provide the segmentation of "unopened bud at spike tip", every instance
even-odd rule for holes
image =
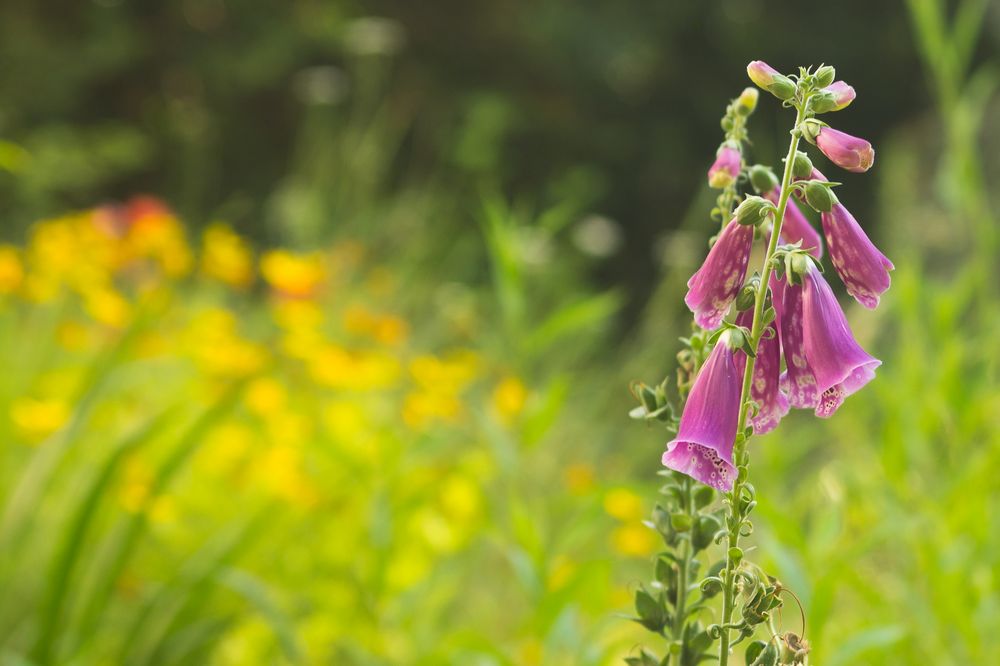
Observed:
[[[836,76],[836,71],[834,67],[827,65],[818,68],[815,74],[815,83],[818,88],[824,88],[830,85],[834,80]]]
[[[747,116],[753,113],[757,105],[759,97],[759,93],[756,88],[748,87],[743,90],[738,99],[738,110],[742,115]]]

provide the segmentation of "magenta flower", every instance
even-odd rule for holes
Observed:
[[[783,281],[776,286],[772,285],[773,302],[776,310],[781,342],[786,368],[780,379],[781,388],[788,397],[791,406],[800,409],[815,408],[820,394],[817,390],[815,377],[810,367],[805,353],[804,346],[801,288]]]
[[[790,198],[787,204],[781,229],[781,241],[788,243],[795,243],[801,241],[801,247],[810,251],[810,253],[818,259],[822,257],[823,252],[820,234],[812,225],[795,203]],[[763,195],[767,199],[778,206],[781,189],[778,187]]]
[[[708,171],[708,182],[710,187],[717,189],[723,189],[730,185],[739,176],[742,160],[740,150],[725,142],[718,150],[716,159]]]
[[[844,81],[837,81],[823,89],[823,92],[829,93],[833,96],[835,105],[832,111],[839,111],[849,106],[856,96],[855,89]]]
[[[834,164],[848,171],[859,173],[868,171],[873,164],[875,156],[873,148],[868,141],[825,126],[822,126],[815,138],[816,145]]]
[[[828,245],[833,265],[844,283],[848,291],[856,300],[867,308],[874,309],[879,303],[880,295],[888,289],[891,281],[889,271],[894,269],[893,263],[877,249],[851,214],[842,204],[836,203],[832,210],[821,215],[823,231]]]
[[[750,421],[756,434],[764,434],[774,429],[790,409],[788,398],[780,389],[781,346],[777,328],[773,322],[768,325],[758,347],[751,387],[751,396],[760,409],[757,414],[751,416]],[[753,309],[742,312],[737,319],[737,324],[748,328],[752,326]],[[741,377],[745,368],[746,358],[745,354],[737,354],[736,365],[738,373]],[[775,282],[772,277],[771,285],[774,292]]]
[[[664,466],[688,475],[701,482],[722,491],[732,490],[736,474],[733,458],[733,448],[739,416],[742,377],[736,366],[736,351],[730,348],[728,331],[722,335],[697,376],[682,413],[677,436],[668,443],[661,462]]]
[[[781,336],[787,368],[781,383],[788,393],[792,406],[804,408],[813,407],[817,416],[825,418],[831,416],[847,398],[875,377],[875,370],[882,362],[868,354],[855,340],[842,310],[827,282],[815,267],[810,265],[801,285],[786,284],[781,299]]]
[[[753,237],[753,226],[740,225],[734,218],[726,226],[710,250],[702,266],[689,280],[685,302],[694,314],[695,321],[702,328],[712,330],[718,327],[743,284],[750,255]]]

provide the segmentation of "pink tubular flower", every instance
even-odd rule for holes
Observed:
[[[665,467],[684,473],[701,482],[722,491],[732,490],[736,474],[733,458],[733,449],[740,409],[741,375],[737,370],[735,358],[737,352],[729,347],[729,332],[722,335],[697,376],[685,405],[676,437],[668,443],[661,462]]]
[[[781,347],[777,329],[773,321],[768,326],[758,346],[751,386],[751,396],[758,405],[759,411],[749,419],[756,434],[764,434],[774,429],[790,409],[788,398],[780,389],[780,379]],[[737,319],[737,324],[749,328],[752,324],[753,312],[751,308],[741,313]],[[746,361],[746,354],[737,354],[736,361],[738,374],[742,376]],[[771,284],[773,289],[775,283],[772,279]]]
[[[833,206],[832,210],[821,215],[823,231],[828,245],[833,265],[844,283],[849,293],[860,303],[871,310],[879,305],[880,295],[888,289],[891,281],[889,271],[894,269],[893,263],[877,249],[851,214],[842,204],[838,203]]]
[[[689,289],[685,297],[685,302],[694,314],[695,321],[702,328],[712,330],[718,327],[743,284],[750,255],[753,237],[753,226],[740,225],[735,218],[728,223],[709,252],[702,266],[688,281]]]
[[[873,148],[868,141],[825,126],[822,126],[815,139],[816,144],[823,153],[837,166],[851,172],[861,173],[869,170],[873,164],[875,157]]]
[[[875,376],[875,369],[882,363],[863,350],[853,337],[845,316],[830,287],[816,268],[810,265],[801,285],[786,284],[781,301],[781,331],[787,369],[781,383],[788,391],[792,405],[798,407],[813,407],[817,416],[824,418],[831,416],[848,396],[860,389]]]
[[[725,142],[718,150],[716,159],[708,171],[708,185],[715,189],[724,189],[737,179],[740,172],[742,159],[740,150]]]
[[[835,105],[832,111],[839,111],[849,106],[856,96],[855,89],[844,81],[837,81],[823,89],[823,92],[829,93],[833,96]]]
[[[820,234],[816,230],[794,202],[789,198],[786,208],[780,234],[782,242],[793,243],[801,241],[801,247],[810,251],[812,255],[818,259],[822,257],[823,252]],[[767,199],[778,206],[781,189],[778,187],[762,195]]]
[[[795,286],[783,281],[777,283],[777,287],[772,286],[773,299],[780,331],[780,337],[786,368],[780,379],[781,388],[787,395],[791,406],[800,409],[814,408],[818,402],[819,394],[816,387],[816,380],[809,365],[804,349],[801,286]]]

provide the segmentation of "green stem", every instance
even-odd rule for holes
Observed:
[[[778,239],[791,190],[792,168],[801,134],[800,125],[804,117],[804,101],[797,109],[796,121],[792,132],[782,180],[780,196],[769,242],[761,270],[761,279],[755,295],[750,341],[751,348],[756,353],[763,331],[763,312],[771,271],[771,259],[777,247]],[[727,666],[729,660],[730,640],[730,625],[735,606],[737,562],[732,559],[733,549],[738,547],[741,528],[745,517],[740,510],[740,499],[747,475],[738,473],[733,489],[727,496],[729,510],[726,565],[724,572],[723,607],[720,636],[719,666]],[[741,436],[745,429],[750,406],[750,393],[755,363],[755,357],[747,355],[741,393],[741,406],[738,421],[734,459],[739,467],[745,467],[748,458],[746,450],[747,440]]]
[[[687,591],[689,574],[689,563],[692,556],[691,534],[695,527],[692,494],[692,485],[690,477],[684,475],[682,483],[682,494],[683,510],[692,520],[690,529],[686,538],[682,542],[680,560],[678,566],[677,595],[675,610],[673,633],[674,640],[683,640],[686,617]]]

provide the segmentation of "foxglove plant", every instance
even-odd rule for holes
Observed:
[[[721,226],[703,263],[689,281],[685,302],[694,315],[694,334],[682,340],[675,394],[670,396],[667,379],[655,388],[639,383],[632,388],[641,405],[630,413],[633,418],[664,423],[673,434],[661,459],[667,479],[649,525],[662,535],[667,549],[656,557],[655,581],[636,592],[636,620],[669,641],[663,658],[645,648],[626,659],[630,665],[693,666],[709,658],[728,666],[733,646],[752,637],[766,623],[768,640],[752,640],[745,650],[745,662],[754,666],[807,664],[809,647],[804,638],[791,632],[779,633],[774,613],[790,591],[746,558],[739,541],[752,533],[751,513],[756,504],[756,488],[748,481],[750,437],[772,431],[791,408],[812,410],[817,417],[831,417],[846,399],[873,379],[880,361],[866,352],[854,338],[845,315],[822,273],[823,238],[833,265],[852,297],[872,309],[889,286],[892,263],[877,249],[833,191],[840,184],[828,181],[799,147],[804,138],[837,166],[851,172],[865,172],[874,164],[874,151],[867,141],[833,129],[815,116],[844,109],[855,99],[855,90],[844,81],[835,81],[834,67],[800,68],[797,74],[785,75],[759,60],[747,66],[750,80],[797,112],[780,181],[768,166],[746,164],[747,120],[757,105],[758,93],[749,88],[729,104],[722,122],[726,135],[708,174],[709,185],[721,191],[711,215]],[[793,196],[821,215],[822,236],[793,200]],[[698,571],[715,544],[723,546],[722,554],[699,579]],[[749,262],[758,239],[763,247],[760,268],[748,277]],[[754,189],[736,206],[740,190]],[[722,607],[710,614],[718,596]],[[707,615],[715,622],[703,627]]]

